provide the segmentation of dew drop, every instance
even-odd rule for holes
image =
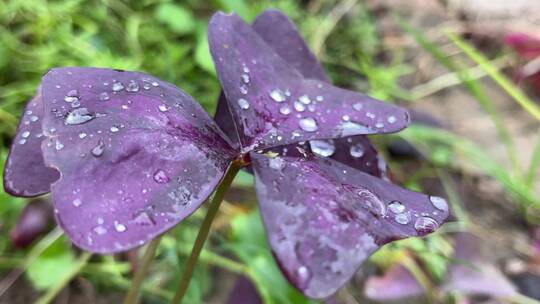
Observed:
[[[322,96],[316,96],[315,100],[316,98],[316,101],[320,102],[324,100],[324,97]]]
[[[153,177],[154,181],[161,184],[166,183],[167,183],[171,180],[170,179],[163,170],[159,169],[154,173]]]
[[[118,232],[125,232],[127,229],[125,225],[120,223],[116,221],[114,223],[115,230]]]
[[[310,276],[310,272],[308,268],[304,266],[300,266],[297,270],[298,278],[299,278],[301,282],[305,283],[309,280]]]
[[[99,139],[98,142],[98,144],[91,150],[91,154],[96,157],[100,157],[103,153],[105,149],[105,146],[103,141],[101,140],[103,139]]]
[[[83,132],[81,133],[79,133],[78,137],[81,139],[83,139],[87,137],[87,134]]]
[[[396,117],[394,116],[389,116],[387,119],[388,123],[393,124],[397,121]]]
[[[275,89],[269,92],[269,96],[275,101],[278,102],[282,102],[286,100],[286,97],[284,93],[279,89]]]
[[[405,205],[398,201],[392,201],[388,206],[388,208],[392,213],[397,214],[403,213],[406,209]]]
[[[77,125],[85,123],[95,118],[95,116],[90,113],[87,108],[78,108],[69,112],[65,118],[64,123],[67,125]]]
[[[280,107],[280,110],[279,110],[281,114],[286,115],[290,114],[292,111],[291,107],[288,105],[282,105],[284,106]]]
[[[31,122],[35,122],[38,121],[39,117],[34,115],[35,116],[31,116],[30,119]]]
[[[155,81],[154,80],[151,84],[152,86],[157,87],[159,86],[159,83]]]
[[[73,96],[78,96],[79,94],[79,92],[75,89],[71,90],[66,94],[66,96],[75,97]]]
[[[448,205],[445,199],[437,196],[430,196],[430,201],[434,207],[438,209],[439,210],[446,212],[448,211]]]
[[[112,126],[110,129],[111,132],[114,133],[118,132],[120,129],[116,126]]]
[[[239,88],[239,89],[241,93],[241,94],[246,95],[248,93],[248,89],[245,85],[241,85]]]
[[[64,99],[64,101],[69,103],[74,102],[79,100],[80,99],[76,96],[65,96]]]
[[[301,112],[305,111],[305,105],[302,103],[298,101],[295,101],[294,103],[294,107],[296,111]]]
[[[404,225],[408,224],[410,222],[411,218],[410,212],[404,212],[402,213],[396,214],[394,218],[397,223]]]
[[[309,142],[312,152],[322,157],[328,157],[334,154],[335,150],[335,146],[332,140],[310,140]]]
[[[100,225],[95,227],[94,227],[93,231],[97,234],[99,235],[103,235],[107,233],[107,229],[104,227]]]
[[[24,138],[28,138],[30,136],[30,132],[29,131],[25,131],[20,135]]]
[[[77,90],[73,89],[66,93],[66,97],[65,95],[64,100],[65,101],[69,103],[80,100],[79,99],[79,92]]]
[[[76,207],[78,207],[82,205],[82,201],[80,199],[76,199],[72,201],[72,204]]]
[[[364,146],[360,143],[356,143],[358,144],[351,145],[350,148],[350,155],[355,158],[359,158],[363,156],[365,151]]]
[[[106,101],[110,99],[110,97],[108,93],[106,92],[102,92],[101,94],[100,92],[99,99],[102,101]]]
[[[373,133],[369,128],[365,126],[355,122],[347,121],[349,122],[342,122],[339,126],[339,131],[341,136],[347,136],[363,134],[369,134]]]
[[[439,225],[436,220],[430,217],[424,216],[422,216],[417,219],[414,224],[414,227],[418,233],[422,234],[427,234],[435,231],[439,226]]]
[[[285,166],[285,161],[281,158],[279,157],[269,158],[269,167],[276,170],[282,170]]]
[[[166,112],[168,111],[168,107],[166,105],[162,104],[161,103],[158,107],[159,111],[162,112]]]
[[[364,203],[373,214],[381,216],[385,216],[386,214],[386,207],[385,203],[380,200],[377,196],[370,191],[366,189],[362,189],[357,192],[358,196],[360,196]]]
[[[118,92],[124,90],[124,85],[120,82],[114,82],[112,86],[112,90],[115,92]]]
[[[363,108],[363,104],[359,102],[354,104],[353,105],[353,109],[357,111],[361,111]]]
[[[126,91],[131,92],[138,92],[139,90],[139,86],[137,82],[133,80],[130,80],[128,84],[127,83]],[[114,87],[113,88],[114,90]]]
[[[57,140],[55,145],[55,149],[58,151],[62,150],[64,148],[64,144],[63,144]]]
[[[310,104],[311,103],[311,99],[307,95],[303,95],[301,96],[300,96],[298,100],[302,103],[306,105]]]
[[[249,109],[250,105],[248,101],[246,99],[240,98],[237,102],[240,108],[244,110],[245,110]]]
[[[242,74],[241,77],[242,77],[242,81],[246,84],[248,84],[250,82],[250,78],[248,74]]]
[[[299,120],[299,125],[302,130],[309,132],[314,132],[318,130],[318,126],[316,120],[310,117],[306,117],[308,118],[303,118]]]
[[[23,138],[24,139],[21,139],[17,142],[21,145],[24,145],[27,141],[27,140]]]

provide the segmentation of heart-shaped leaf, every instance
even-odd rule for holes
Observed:
[[[212,192],[221,179],[235,152],[223,138],[223,134],[196,101],[173,85],[146,74],[95,68],[61,68],[52,70],[44,76],[42,84],[45,116],[43,126],[47,139],[42,146],[46,164],[61,172],[61,177],[52,187],[53,198],[59,222],[74,243],[83,248],[95,252],[112,252],[125,250],[140,245],[172,227],[199,207]]]
[[[306,140],[345,137],[355,135],[395,132],[405,127],[409,121],[408,113],[401,108],[379,102],[364,95],[335,87],[322,81],[305,78],[282,58],[248,25],[236,15],[227,15],[218,12],[209,23],[209,43],[219,77],[226,96],[235,126],[239,133],[240,142],[244,151],[283,145]]]
[[[4,187],[7,192],[15,196],[30,197],[41,195],[50,192],[50,184],[59,178],[59,173],[55,170],[45,166],[41,149],[41,143],[43,140],[43,136],[41,124],[43,117],[43,106],[41,92],[41,88],[39,88],[36,96],[30,100],[26,106],[15,137],[14,137],[10,152],[5,165],[4,178]]]
[[[332,159],[315,157],[302,149],[297,149],[302,156],[277,156],[273,153],[261,154],[251,152],[256,180],[256,186],[262,215],[266,226],[270,244],[282,269],[292,284],[309,296],[315,298],[323,298],[329,296],[349,280],[363,261],[382,245],[394,240],[415,236],[425,235],[436,230],[448,216],[448,206],[443,199],[403,189],[386,181],[346,166]]]

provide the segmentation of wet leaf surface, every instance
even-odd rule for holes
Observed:
[[[4,187],[7,192],[16,196],[31,197],[44,194],[50,192],[50,184],[58,179],[59,175],[57,171],[51,168],[45,167],[41,149],[41,143],[44,139],[42,130],[43,108],[41,93],[41,89],[38,89],[37,95],[31,100],[27,104],[20,122],[16,135],[13,140],[5,166],[4,177]]]
[[[316,79],[330,84],[330,80],[314,54],[309,49],[293,22],[284,14],[280,11],[271,9],[260,14],[253,23],[252,27],[261,38],[284,60],[306,78]],[[322,140],[313,140],[310,144],[313,151],[321,156],[329,157],[375,176],[386,177],[387,173],[387,167],[383,158],[375,149],[366,136],[351,136],[353,137]],[[238,143],[238,135],[223,91],[219,99],[215,117],[217,123],[227,134],[232,139]]]
[[[283,157],[282,155],[251,153],[256,180],[256,186],[262,215],[266,226],[270,244],[281,267],[291,283],[310,297],[321,298],[329,296],[349,280],[365,259],[382,245],[392,241],[412,236],[421,236],[433,232],[444,222],[448,215],[448,206],[444,199],[406,190],[381,179],[351,168],[331,159],[314,157],[301,148]]]
[[[215,124],[197,102],[176,87],[146,74],[93,68],[59,68],[49,72],[42,81],[45,114],[43,125],[47,139],[42,145],[46,164],[59,170],[63,177],[51,187],[58,221],[76,245],[94,252],[107,252],[122,251],[140,245],[172,227],[199,207],[202,202],[210,195],[221,179],[234,153]]]
[[[219,77],[229,104],[229,108],[239,134],[240,142],[244,151],[282,145],[312,139],[323,139],[356,135],[395,132],[404,128],[409,122],[408,112],[400,108],[380,102],[361,94],[335,87],[322,81],[305,78],[279,55],[248,25],[236,15],[227,15],[218,12],[209,23],[209,43]]]

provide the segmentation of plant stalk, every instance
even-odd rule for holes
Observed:
[[[243,165],[241,161],[233,161],[210,203],[209,208],[200,228],[192,250],[187,262],[175,295],[171,303],[172,304],[180,304],[187,291],[200,254],[210,231],[211,225],[218,212],[220,206],[225,194],[230,187],[234,178]]]
[[[131,286],[124,300],[124,304],[132,304],[137,303],[141,288],[143,282],[155,255],[158,246],[161,240],[161,236],[154,239],[150,242],[142,259],[141,264],[136,273],[131,284]]]

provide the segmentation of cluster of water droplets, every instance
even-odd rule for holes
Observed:
[[[284,90],[276,87],[268,92],[270,99],[279,104],[279,113],[286,116],[290,115],[294,112],[296,112],[299,119],[298,124],[299,130],[293,132],[293,138],[300,136],[300,130],[307,132],[314,132],[318,131],[319,127],[317,120],[315,118],[308,114],[309,116],[302,114],[305,112],[315,112],[317,102],[322,102],[325,98],[322,96],[316,96],[314,101],[306,94],[302,95],[295,100],[288,101],[291,96],[291,92],[288,89]]]
[[[105,116],[105,114],[93,112],[80,103],[86,101],[77,89],[70,89],[64,94],[63,101],[71,106],[65,113],[60,112],[56,107],[51,110],[55,115],[63,119],[64,125],[69,126],[75,126],[87,123],[97,118]],[[125,91],[125,92],[133,94],[143,90],[147,91],[155,87],[159,87],[159,83],[151,78],[147,77],[143,77],[139,79],[132,79],[125,82],[115,80],[102,82],[103,91],[97,95],[99,102],[107,102],[112,99],[115,95]],[[99,157],[104,153],[105,148],[105,144],[102,138],[99,138],[97,142],[90,152],[92,156]],[[124,126],[123,124],[114,124],[109,127],[110,134],[118,133]],[[82,140],[88,137],[94,137],[94,134],[88,134],[85,132],[80,132],[77,137]],[[65,146],[57,139],[55,145],[56,150],[62,150]],[[160,112],[164,112],[168,111],[168,107],[161,103],[158,107]],[[23,145],[30,134],[23,133],[23,139],[19,142]],[[39,118],[34,115],[29,117],[29,121],[36,122]],[[82,85],[82,89],[92,89],[94,85]],[[122,109],[129,109],[129,104],[131,104],[131,100],[127,100],[128,105],[122,105]],[[62,89],[62,85],[56,85],[56,89]],[[97,133],[100,134],[104,131],[98,130]],[[52,128],[49,133],[54,133]],[[86,100],[90,102],[95,100]]]
[[[399,201],[395,200],[387,204],[386,204],[374,194],[370,191],[366,189],[361,189],[357,191],[358,198],[360,198],[364,205],[370,212],[379,217],[390,218],[395,222],[401,225],[408,225],[414,220],[413,226],[419,234],[426,234],[434,231],[439,227],[439,223],[432,217],[438,215],[438,212],[448,212],[448,205],[445,199],[434,196],[429,197],[430,202],[437,211],[433,211],[431,214],[426,212],[418,213],[408,209],[406,205]]]
[[[21,128],[31,128],[30,124],[36,123],[39,121],[39,117],[31,110],[26,110],[22,119],[23,123]],[[31,131],[27,130],[24,131],[20,130],[23,132],[19,132],[20,136],[18,140],[18,144],[23,145],[27,142],[31,135]],[[40,138],[44,135],[41,133],[39,133],[34,135],[35,137]],[[35,106],[35,102],[29,105],[31,106]]]

